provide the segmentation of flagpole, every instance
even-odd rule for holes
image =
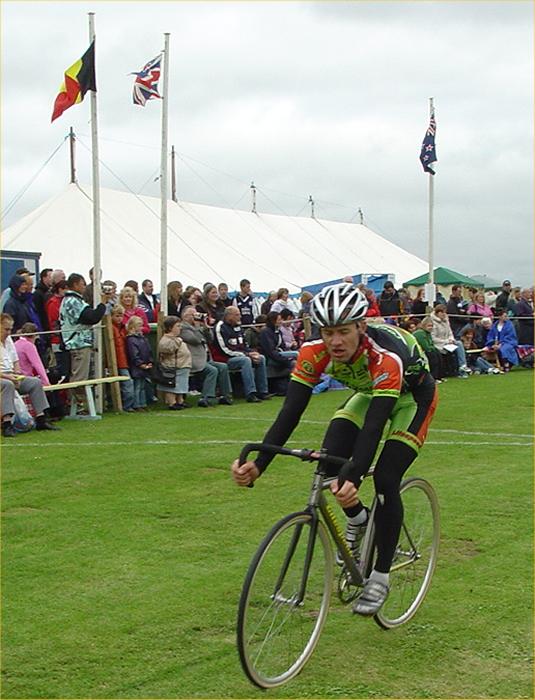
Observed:
[[[164,55],[163,78],[162,107],[162,129],[161,152],[161,175],[160,179],[161,195],[161,250],[160,254],[161,260],[161,272],[160,276],[161,282],[160,308],[163,315],[167,317],[168,309],[167,282],[167,211],[168,189],[168,161],[167,157],[168,145],[168,83],[169,61],[169,33],[164,33]]]
[[[101,290],[100,286],[101,274],[101,241],[100,218],[100,192],[99,169],[98,133],[97,110],[97,98],[96,91],[90,90],[91,123],[92,157],[92,188],[93,210],[93,302],[95,309],[101,301]],[[99,323],[95,329],[95,378],[102,378],[102,333]],[[91,43],[95,41],[94,12],[88,13],[89,21],[89,38]],[[102,392],[98,386],[96,392],[96,399],[97,411],[101,413],[103,407]],[[96,62],[96,41],[95,43],[95,64]]]
[[[429,272],[429,284],[434,286],[434,241],[433,234],[434,194],[434,176],[430,171],[428,174],[428,250]],[[429,98],[430,116],[430,120],[434,113],[433,98]],[[433,299],[429,299],[429,302],[432,307],[435,297]]]

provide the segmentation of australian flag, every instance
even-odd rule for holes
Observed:
[[[434,175],[435,173],[434,164],[437,160],[435,145],[436,124],[434,112],[431,115],[429,125],[424,138],[421,149],[420,158],[424,171]]]
[[[140,72],[134,72],[130,74],[136,76],[133,88],[133,100],[134,104],[144,106],[148,100],[155,98],[162,98],[158,91],[158,83],[161,71],[161,54],[147,63]]]

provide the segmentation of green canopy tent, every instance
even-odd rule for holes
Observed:
[[[460,273],[444,267],[438,267],[434,269],[434,284],[441,286],[450,286],[455,284],[459,284],[465,286],[470,286],[478,288],[482,285],[480,282]],[[404,286],[422,286],[429,282],[429,273],[425,273],[404,283]]]

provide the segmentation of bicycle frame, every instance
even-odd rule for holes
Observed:
[[[299,593],[293,604],[300,604],[304,598],[306,591],[306,586],[317,534],[319,511],[351,577],[352,583],[356,586],[364,585],[364,579],[371,553],[371,529],[369,525],[363,541],[362,553],[362,562],[360,566],[354,559],[333,511],[323,494],[338,477],[334,476],[330,477],[326,475],[322,465],[318,464],[314,473],[309,497],[306,509],[312,517],[311,527]],[[305,461],[330,463],[337,466],[341,466],[347,461],[342,458],[329,456],[322,451],[316,451],[303,449],[295,450],[259,443],[250,443],[244,447],[240,456],[240,463],[244,463],[249,453],[255,451],[263,451],[272,454],[279,454],[292,456]],[[272,598],[276,599],[283,582],[300,537],[302,528],[298,529],[294,534],[288,550],[275,586]],[[373,522],[376,503],[375,498],[370,512],[369,523]]]

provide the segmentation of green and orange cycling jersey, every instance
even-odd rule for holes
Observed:
[[[291,379],[307,386],[312,387],[319,382],[322,374],[327,374],[356,392],[370,395],[371,397],[384,396],[395,398],[417,386],[423,376],[429,372],[429,365],[425,353],[412,334],[400,328],[386,324],[368,325],[364,337],[355,355],[349,363],[337,361],[330,357],[323,340],[309,341],[301,347]]]

